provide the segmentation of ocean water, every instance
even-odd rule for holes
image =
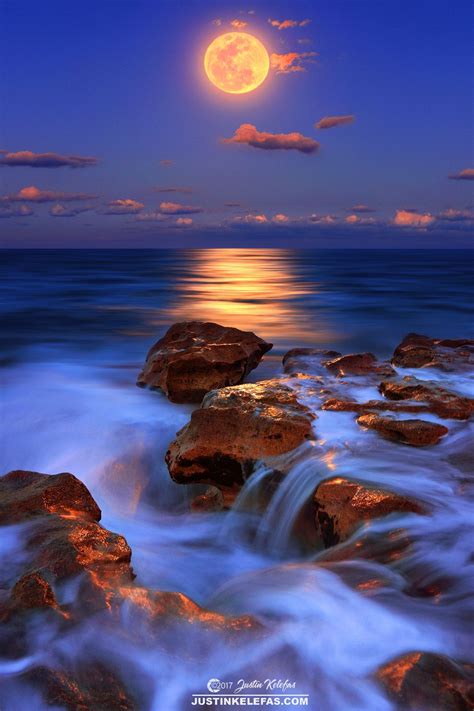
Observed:
[[[248,482],[236,511],[220,514],[189,514],[189,501],[201,488],[173,484],[163,460],[168,445],[189,418],[191,406],[170,404],[161,394],[136,388],[135,379],[149,347],[175,320],[209,320],[254,331],[275,346],[251,377],[253,381],[281,373],[281,355],[291,347],[312,345],[347,352],[370,351],[387,358],[404,335],[411,331],[442,337],[473,337],[473,260],[465,251],[199,250],[6,250],[1,253],[0,305],[2,322],[1,401],[3,425],[0,472],[23,468],[48,473],[71,471],[87,484],[103,512],[103,525],[127,537],[138,582],[154,589],[182,591],[204,607],[228,614],[255,614],[269,633],[238,654],[219,639],[209,648],[197,630],[176,636],[172,653],[125,612],[115,626],[95,617],[65,638],[53,628],[32,633],[30,655],[14,662],[0,651],[0,679],[9,680],[8,702],[21,711],[32,708],[31,692],[14,683],[18,671],[37,664],[104,657],[141,684],[146,711],[182,711],[189,708],[191,694],[205,690],[208,678],[238,679],[249,672],[297,680],[299,692],[310,694],[309,708],[337,711],[388,711],[392,706],[372,677],[378,666],[398,654],[415,650],[437,651],[473,662],[467,621],[472,613],[472,492],[466,479],[466,456],[473,426],[452,421],[449,435],[435,448],[420,450],[395,446],[359,429],[351,413],[320,412],[315,425],[317,444],[302,451],[262,518],[249,505],[268,473],[261,467]],[[396,528],[413,542],[398,562],[390,564],[358,559],[335,563],[322,551],[301,550],[294,540],[294,520],[320,480],[333,475],[355,477],[415,496],[426,505],[429,516],[410,515],[375,522],[356,533],[354,542],[370,534],[376,545]],[[9,526],[0,542],[0,588],[14,561],[22,561],[21,531]],[[448,587],[433,598],[410,594],[405,583],[415,572],[419,585],[428,587],[449,579]],[[466,376],[456,378],[456,390],[474,396],[474,383]],[[447,379],[440,373],[418,371],[418,377]],[[363,398],[376,397],[367,385]],[[42,700],[35,698],[34,709],[42,709]]]

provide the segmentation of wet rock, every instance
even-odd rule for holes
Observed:
[[[71,515],[79,515],[84,519],[92,521],[99,521],[102,513],[85,485],[72,474],[64,473],[53,475],[46,475],[32,471],[15,470],[0,478],[0,524],[10,524],[25,520],[33,516],[48,514]]]
[[[421,381],[413,377],[407,376],[400,381],[385,381],[380,384],[379,391],[387,398],[394,401],[411,400],[425,402],[429,407],[430,411],[440,417],[445,418],[464,420],[469,418],[474,411],[474,400],[454,393],[442,387],[438,383],[431,381]]]
[[[389,411],[415,413],[426,412],[431,412],[430,408],[426,405],[409,404],[398,402],[389,402],[382,400],[373,400],[362,403],[336,398],[328,398],[322,405],[322,410],[341,412],[355,412],[363,414],[373,411]]]
[[[392,363],[399,367],[410,368],[433,367],[449,371],[459,369],[472,368],[474,364],[474,340],[466,339],[436,339],[410,332],[396,348],[392,358]]]
[[[198,511],[206,512],[223,510],[225,506],[223,492],[215,486],[209,486],[204,493],[200,494],[193,499],[191,506],[193,510]]]
[[[206,393],[212,390],[241,383],[247,374],[257,366],[264,354],[272,348],[272,344],[266,342],[253,333],[208,322],[193,321],[174,324],[160,340],[152,346],[147,356],[145,365],[138,378],[137,385],[161,389],[171,401],[179,403],[190,402],[200,402]]]
[[[11,595],[11,599],[12,607],[16,610],[23,610],[48,607],[57,608],[57,601],[51,586],[44,576],[37,572],[24,574],[16,583],[13,588]]]
[[[282,360],[284,372],[290,375],[302,374],[309,375],[323,375],[326,373],[325,368],[325,363],[342,355],[338,351],[309,348],[296,348],[290,350],[284,355]]]
[[[190,422],[180,431],[166,454],[166,459],[171,477],[178,483],[202,482],[216,485],[220,488],[237,492],[245,480],[250,475],[257,460],[267,461],[293,450],[305,441],[313,438],[312,423],[314,416],[306,407],[299,402],[293,390],[278,380],[271,380],[226,388],[209,393],[204,399],[200,408],[192,413]]]
[[[358,417],[356,422],[363,427],[377,431],[382,436],[387,439],[404,444],[419,447],[432,445],[438,443],[441,437],[448,433],[448,429],[442,425],[419,419],[398,420],[391,417],[384,417],[373,414],[366,414]]]
[[[387,377],[396,373],[389,363],[380,363],[372,353],[363,353],[361,354],[352,354],[339,357],[329,361],[325,365],[328,370],[339,377],[343,377],[353,375],[359,376],[375,374]]]
[[[314,495],[315,519],[316,528],[325,547],[335,545],[348,539],[359,525],[367,521],[394,513],[409,512],[422,513],[422,508],[418,503],[404,496],[372,486],[353,482],[343,478],[335,478],[322,482],[317,488]]]
[[[471,711],[474,706],[474,669],[472,665],[455,663],[447,657],[429,653],[415,652],[400,657],[383,666],[377,673],[377,677],[395,703],[400,711]]]

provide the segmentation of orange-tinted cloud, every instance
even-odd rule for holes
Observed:
[[[314,125],[318,129],[328,129],[342,125],[348,124],[352,123],[355,119],[354,115],[341,115],[337,116],[329,116],[323,118]]]
[[[171,215],[194,214],[203,212],[203,209],[200,207],[185,205],[179,203],[169,202],[161,202],[160,205],[160,212],[164,214]]]
[[[285,54],[279,54],[273,53],[270,57],[270,61],[271,67],[275,70],[277,74],[286,74],[306,71],[304,63],[311,60],[312,57],[317,56],[317,52],[306,52],[300,53],[294,52],[290,52]]]
[[[354,214],[350,214],[345,218],[345,222],[349,224],[354,224],[358,223],[361,219],[358,215]]]
[[[364,204],[356,204],[351,208],[350,212],[355,213],[371,213],[376,212],[376,210]]]
[[[74,217],[84,212],[91,210],[92,208],[91,206],[79,207],[67,207],[59,203],[57,203],[51,207],[49,211],[49,214],[54,217]]]
[[[248,23],[242,20],[237,19],[233,19],[230,23],[231,26],[236,30],[241,30],[247,27]]]
[[[269,223],[269,221],[265,214],[249,214],[233,218],[232,223],[237,225],[241,224],[246,225],[264,225]]]
[[[276,224],[285,224],[289,222],[289,217],[286,215],[282,213],[278,213],[272,217],[272,221]]]
[[[308,218],[311,223],[327,225],[332,225],[337,222],[336,216],[332,215],[323,215],[313,214]]]
[[[111,215],[136,214],[142,210],[145,204],[132,199],[118,199],[109,202],[102,214]]]
[[[426,228],[435,222],[435,217],[429,213],[420,213],[413,210],[405,210],[397,210],[393,222],[394,225],[403,227]]]
[[[456,174],[453,174],[449,175],[449,178],[455,180],[474,180],[474,168],[467,168],[460,171]]]
[[[254,125],[250,124],[242,124],[235,132],[231,138],[223,139],[223,142],[227,144],[236,143],[245,144],[257,148],[268,150],[295,150],[307,154],[315,153],[318,149],[320,144],[312,138],[306,137],[300,133],[296,132],[285,134],[274,134],[267,132],[258,131]]]
[[[94,157],[86,157],[74,155],[61,155],[53,152],[41,153],[37,153],[27,150],[13,152],[2,152],[4,156],[0,158],[0,166],[19,167],[57,168],[66,166],[72,168],[80,168],[97,165],[98,160]]]
[[[162,167],[171,167],[174,163],[174,161],[169,159],[161,159],[159,162]]]
[[[176,219],[175,225],[179,227],[191,227],[193,224],[193,220],[194,219],[190,218],[181,217]]]
[[[312,21],[309,19],[305,19],[301,21],[291,20],[288,19],[281,21],[269,18],[268,21],[271,25],[279,30],[279,31],[291,28],[299,27],[303,27],[309,24]]]
[[[452,208],[448,208],[440,213],[438,216],[438,219],[457,222],[466,221],[474,221],[474,212],[470,210],[461,210]]]
[[[34,186],[28,186],[23,188],[17,193],[0,197],[0,202],[33,202],[37,203],[54,202],[62,202],[87,200],[96,198],[97,195],[86,194],[82,193],[69,193],[47,190],[41,190]]]
[[[24,217],[33,215],[34,213],[31,207],[26,205],[15,206],[7,205],[0,205],[0,218]]]

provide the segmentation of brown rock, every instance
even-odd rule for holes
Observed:
[[[421,505],[405,497],[376,487],[349,481],[342,478],[335,478],[321,482],[314,493],[315,517],[316,529],[326,548],[338,544],[348,539],[359,525],[367,521],[397,512],[409,512],[422,513]]]
[[[193,510],[205,512],[214,511],[220,511],[224,509],[224,497],[221,490],[214,486],[209,486],[205,492],[195,497],[192,502],[191,506]]]
[[[442,436],[448,433],[448,429],[442,425],[418,419],[397,420],[391,417],[384,417],[373,414],[366,414],[358,417],[357,422],[363,427],[374,430],[380,433],[384,438],[404,444],[421,447],[436,444]]]
[[[308,375],[321,375],[325,374],[325,363],[342,355],[338,351],[310,348],[296,348],[290,350],[284,355],[282,360],[284,372],[290,375],[295,375],[301,373]]]
[[[418,334],[410,333],[403,340],[394,351],[392,362],[396,366],[408,368],[434,367],[446,370],[454,370],[458,368],[472,368],[474,364],[474,340],[466,339],[435,339]]]
[[[400,711],[471,711],[474,706],[474,678],[472,665],[455,663],[447,657],[430,653],[414,652],[398,658],[385,665],[377,672],[377,676]]]
[[[221,488],[238,489],[250,474],[256,461],[269,459],[290,451],[312,437],[312,422],[314,415],[298,401],[293,390],[276,379],[226,388],[209,393],[204,399],[200,409],[194,411],[188,424],[180,431],[166,454],[166,459],[171,476],[178,483],[200,482],[213,484]]]
[[[331,411],[342,412],[346,411],[349,412],[366,413],[372,411],[388,411],[416,413],[423,412],[431,412],[430,408],[425,405],[407,404],[396,402],[389,402],[381,400],[373,400],[362,403],[334,398],[330,398],[324,402],[321,409]]]
[[[431,381],[422,381],[406,375],[401,381],[385,381],[380,384],[379,389],[384,396],[391,400],[413,400],[427,403],[431,411],[439,417],[464,420],[469,418],[474,411],[474,400],[456,394],[442,387],[438,383]]]
[[[382,363],[378,362],[376,357],[371,353],[365,353],[361,354],[352,354],[339,357],[329,361],[325,364],[327,369],[334,374],[340,377],[351,375],[365,375],[374,374],[381,375],[386,377],[395,374],[395,372],[389,363]]]
[[[15,470],[0,478],[0,524],[9,524],[24,520],[30,516],[43,515],[47,513],[72,516],[77,515],[87,520],[99,521],[102,513],[85,485],[73,475],[68,473],[63,473],[55,475],[46,475],[29,471]]]
[[[34,572],[23,575],[14,586],[11,594],[12,604],[15,610],[22,610],[49,607],[57,607],[56,598],[49,582],[38,572]]]
[[[213,323],[194,321],[174,324],[160,340],[152,346],[147,356],[145,365],[138,378],[137,385],[161,389],[171,401],[179,403],[188,402],[200,402],[206,393],[212,390],[241,383],[246,375],[258,365],[262,357],[273,346],[250,332],[245,332],[235,328],[226,327]]]

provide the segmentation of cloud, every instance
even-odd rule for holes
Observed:
[[[53,202],[61,202],[76,201],[95,199],[98,195],[79,193],[69,193],[47,190],[41,190],[34,186],[28,186],[23,188],[17,193],[11,195],[0,197],[0,202],[34,202],[38,203]]]
[[[278,213],[272,217],[272,221],[276,224],[285,224],[289,222],[289,217],[286,215],[282,213]]]
[[[334,215],[324,215],[312,214],[309,218],[309,222],[317,224],[330,225],[336,223],[337,219]]]
[[[397,210],[393,220],[393,224],[400,227],[405,227],[426,228],[435,222],[435,217],[429,213],[420,213],[414,210],[401,209],[403,210]]]
[[[291,28],[300,27],[304,27],[308,25],[311,21],[310,19],[305,19],[301,21],[289,20],[289,19],[281,21],[269,18],[268,21],[271,25],[279,30],[279,31]]]
[[[155,187],[152,189],[156,192],[161,193],[184,193],[188,194],[193,193],[192,188],[186,187],[179,187],[173,186],[171,187]]]
[[[361,218],[355,214],[350,214],[345,218],[345,222],[349,224],[355,224],[359,222]]]
[[[136,214],[140,212],[143,208],[144,204],[132,199],[118,199],[109,202],[106,207],[106,209],[102,211],[102,214],[109,215]]]
[[[474,168],[467,168],[462,170],[458,173],[449,175],[449,178],[455,180],[474,180]]]
[[[149,212],[141,212],[136,215],[135,220],[142,222],[158,222],[167,221],[169,218],[169,216],[164,214],[158,210],[153,210]]]
[[[71,207],[67,207],[59,203],[58,203],[50,207],[49,214],[54,217],[74,217],[77,215],[92,209],[92,207],[88,206],[75,208]]]
[[[307,137],[297,132],[285,134],[274,134],[267,132],[258,131],[254,125],[250,124],[242,124],[235,132],[231,138],[223,139],[223,143],[229,144],[234,143],[246,144],[253,147],[268,150],[296,150],[307,154],[314,153],[318,150],[320,143],[311,138]]]
[[[351,214],[345,217],[345,221],[347,224],[358,225],[364,225],[364,226],[376,224],[376,220],[372,217],[361,217],[356,214]]]
[[[231,222],[231,224],[238,225],[261,225],[268,224],[269,221],[265,214],[249,214],[241,216],[236,216]]]
[[[164,214],[171,215],[192,214],[199,213],[203,212],[203,208],[199,207],[170,202],[160,202],[160,212]]]
[[[315,124],[315,128],[320,129],[328,129],[342,125],[353,123],[355,119],[355,115],[342,115],[340,116],[331,116],[323,118]]]
[[[357,213],[371,213],[376,212],[376,210],[364,204],[356,204],[351,208],[350,212]]]
[[[284,54],[279,54],[273,53],[270,57],[270,61],[271,67],[275,70],[277,74],[287,74],[306,71],[303,63],[310,61],[312,57],[317,56],[317,53],[311,51],[302,53],[292,52]]]
[[[32,208],[26,205],[22,205],[14,207],[10,205],[0,205],[0,218],[23,217],[30,216],[34,214]]]
[[[230,24],[233,28],[237,30],[241,30],[248,26],[248,23],[244,21],[237,19],[233,19],[230,23]]]
[[[193,224],[193,219],[191,218],[187,218],[181,217],[176,220],[175,225],[178,227],[191,227]]]
[[[10,152],[2,151],[3,156],[0,160],[0,166],[18,167],[53,168],[57,168],[66,166],[72,168],[82,168],[97,165],[98,161],[96,157],[86,157],[74,155],[61,155],[53,152],[41,153],[36,153],[26,150],[15,152]]]
[[[169,159],[161,159],[159,162],[162,167],[171,167],[174,163],[174,161]]]
[[[461,210],[452,208],[448,208],[440,213],[437,219],[456,222],[469,221],[474,221],[474,212],[470,210]]]
[[[216,19],[212,20],[212,24],[219,27],[222,25],[222,21],[221,18],[214,18]]]

